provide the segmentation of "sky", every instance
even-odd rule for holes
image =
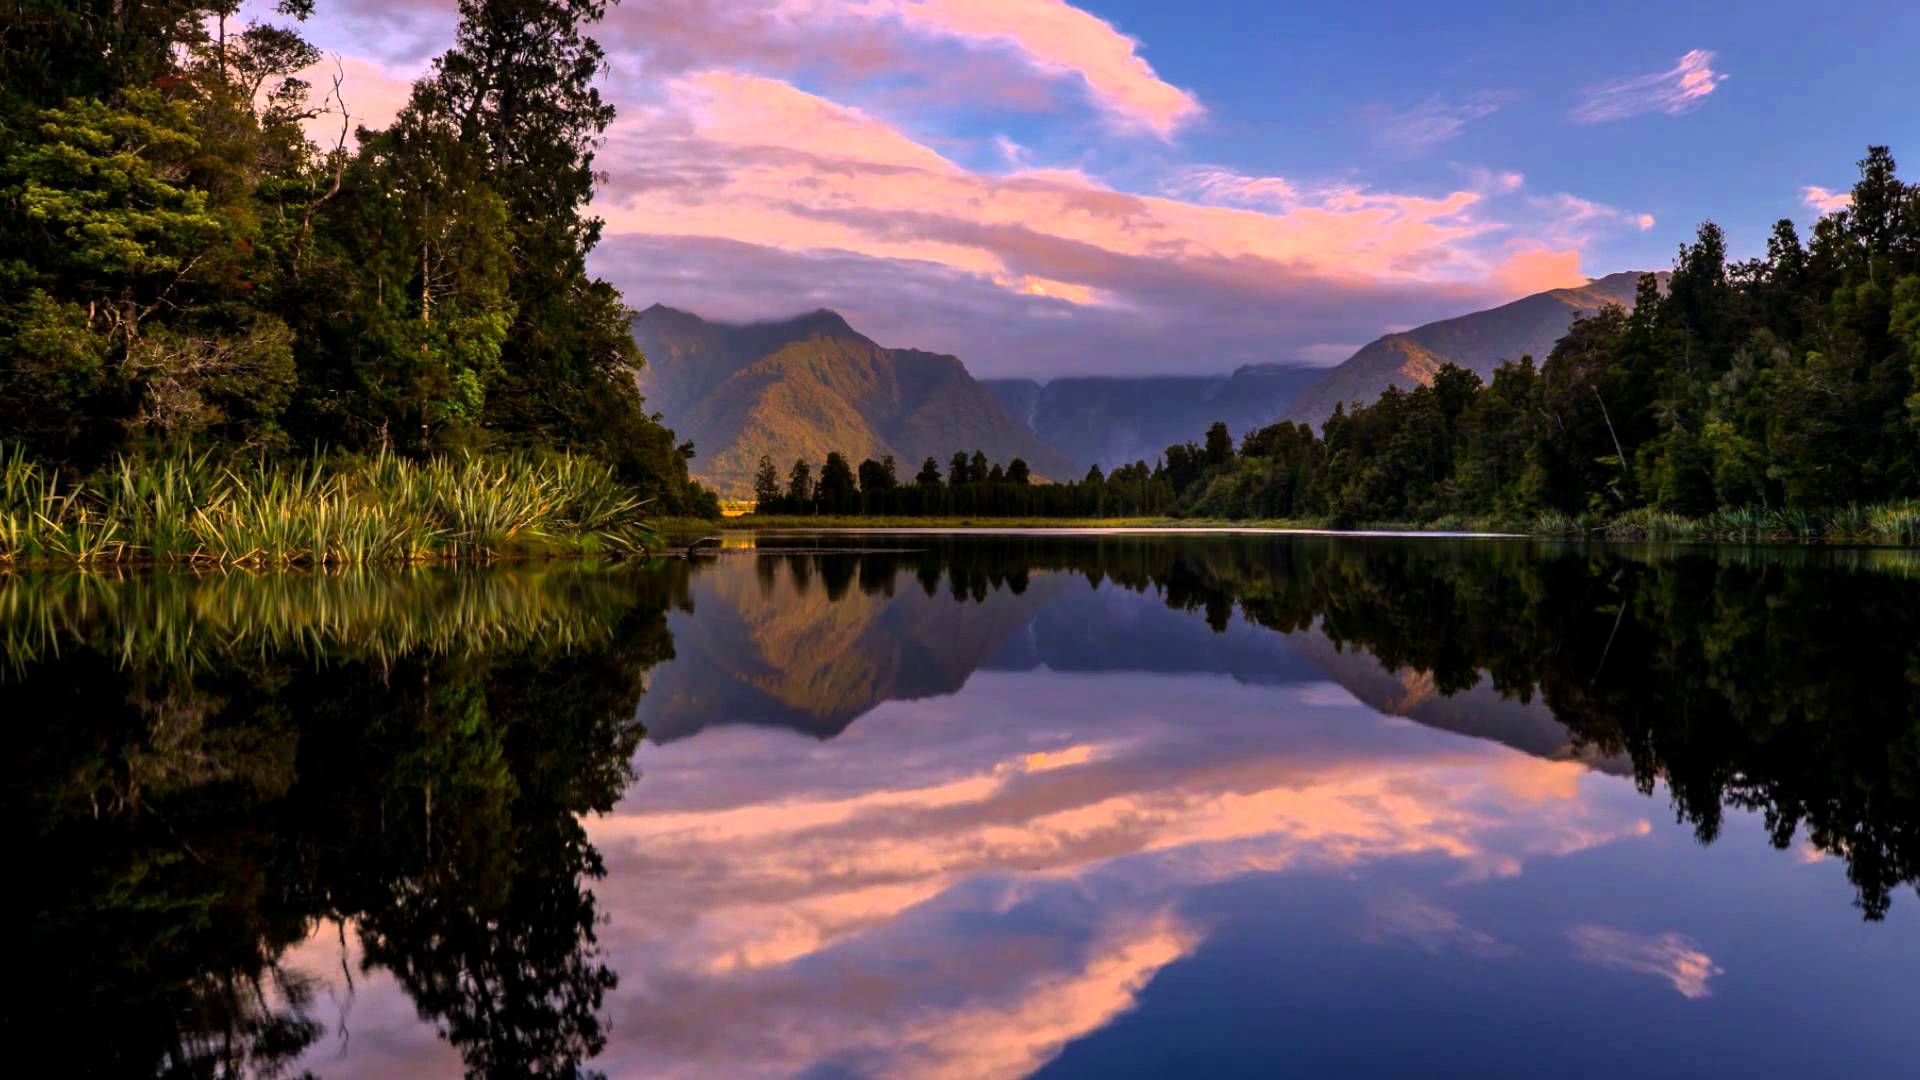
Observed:
[[[1383,3],[1330,5],[1254,0],[623,0],[593,32],[609,54],[604,90],[620,111],[595,162],[604,175],[592,208],[607,224],[591,265],[640,309],[659,302],[725,321],[755,321],[830,306],[883,345],[953,352],[980,376],[1225,372],[1245,363],[1335,364],[1378,335],[1618,271],[1664,269],[1703,218],[1720,222],[1737,257],[1761,252],[1770,223],[1785,215],[1805,224],[1840,204],[1869,143],[1920,155],[1920,3],[1886,0],[1822,6],[1777,2],[1574,5]],[[455,0],[321,0],[307,31],[344,75],[347,110],[372,127],[386,122],[452,35]]]

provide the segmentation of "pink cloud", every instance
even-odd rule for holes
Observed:
[[[1103,20],[1060,0],[865,0],[853,8],[860,13],[897,19],[910,30],[956,38],[972,44],[1010,48],[1035,68],[1047,74],[1081,79],[1094,102],[1122,127],[1142,129],[1164,138],[1204,114],[1203,108],[1193,94],[1163,81],[1139,52],[1139,44]]]
[[[1172,179],[1167,188],[1169,194],[1209,204],[1282,206],[1293,203],[1300,195],[1295,185],[1282,177],[1262,177],[1246,176],[1218,166],[1196,166],[1182,171]]]
[[[1809,207],[1824,215],[1851,207],[1851,192],[1836,192],[1817,185],[1809,185],[1801,189],[1803,203]]]
[[[1536,250],[1517,251],[1500,265],[1495,276],[1505,290],[1515,295],[1523,295],[1559,288],[1566,288],[1584,284],[1588,279],[1581,269],[1580,253],[1574,250]]]
[[[1677,116],[1697,108],[1728,76],[1713,71],[1711,64],[1716,54],[1709,50],[1694,49],[1683,55],[1672,68],[1661,72],[1631,77],[1589,87],[1571,115],[1578,123],[1589,124],[1615,121],[1654,112]]]

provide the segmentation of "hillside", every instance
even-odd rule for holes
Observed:
[[[1139,460],[1153,462],[1170,444],[1199,439],[1215,420],[1224,420],[1236,438],[1279,417],[1293,398],[1321,374],[1321,369],[1263,364],[1245,366],[1226,376],[1062,377],[1043,384],[1027,379],[983,379],[1006,407],[1044,441],[1076,461],[1097,462],[1105,469]]]
[[[1288,418],[1320,425],[1340,403],[1371,402],[1390,385],[1408,389],[1431,382],[1434,372],[1447,361],[1471,369],[1488,380],[1499,363],[1529,354],[1541,362],[1577,315],[1594,313],[1609,302],[1632,308],[1639,272],[1624,272],[1593,280],[1584,286],[1543,292],[1491,309],[1437,322],[1379,338],[1324,375],[1298,395],[1284,412]],[[1663,286],[1667,273],[1659,274]]]
[[[797,457],[819,465],[830,451],[841,451],[855,466],[863,459],[894,455],[901,480],[910,480],[926,456],[945,463],[955,450],[983,450],[995,463],[1023,457],[1038,477],[1058,480],[1077,476],[1086,469],[1048,447],[1011,414],[955,357],[909,349],[886,349],[852,329],[838,314],[823,310],[783,321],[740,325],[709,322],[693,314],[657,305],[641,313],[633,330],[647,362],[638,379],[649,409],[661,412],[680,436],[695,442],[692,474],[728,497],[746,496],[761,454],[770,455],[784,474]]]

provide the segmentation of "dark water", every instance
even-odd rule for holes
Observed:
[[[0,577],[0,714],[7,717],[12,905],[26,915],[4,1035],[78,1075],[515,1075],[909,1077],[1201,1075],[1903,1076],[1920,1066],[1920,557],[1900,552],[1591,548],[1487,541],[1030,536],[963,539],[781,539],[688,564],[361,576]]]

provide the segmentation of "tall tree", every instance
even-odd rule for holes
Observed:
[[[787,499],[792,509],[797,510],[812,506],[814,495],[814,488],[811,466],[803,457],[795,461],[789,473],[787,492]]]
[[[754,482],[754,491],[757,510],[768,511],[775,507],[781,500],[781,488],[777,468],[770,456],[763,454],[759,460]]]

